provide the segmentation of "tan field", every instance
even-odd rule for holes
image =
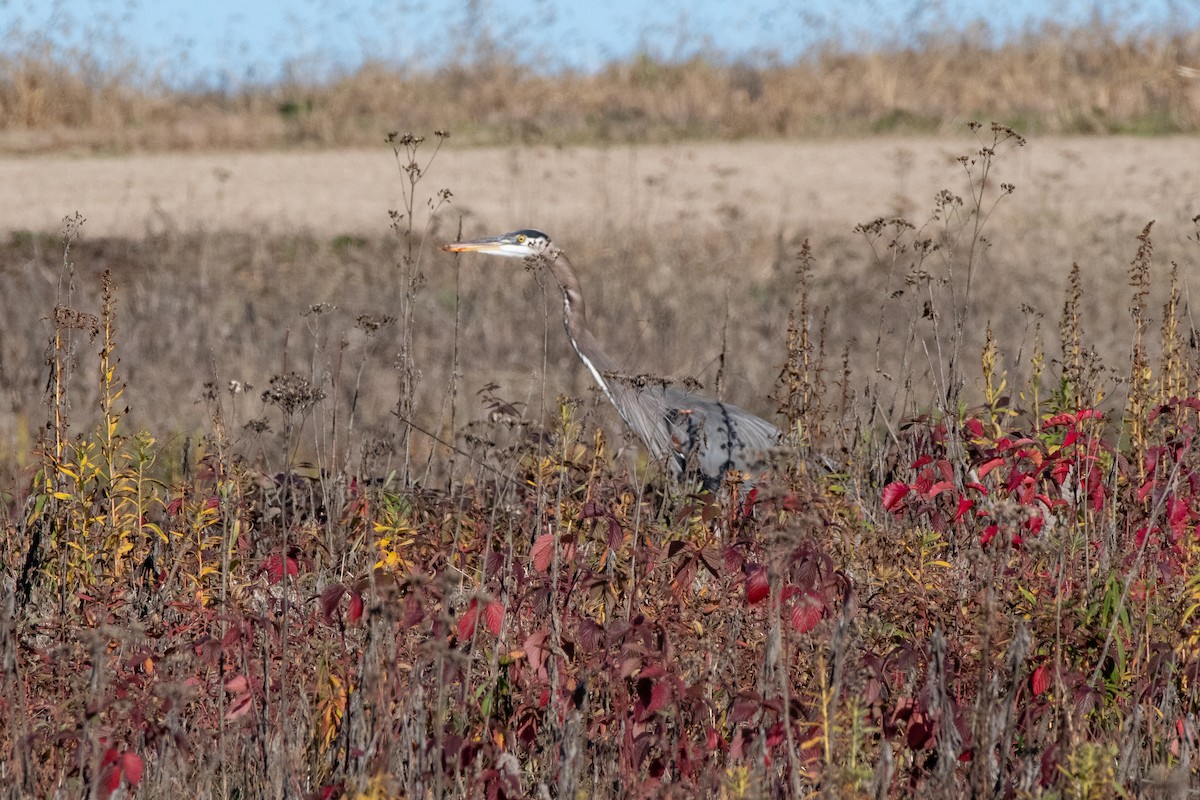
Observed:
[[[753,218],[755,227],[788,231],[811,229],[849,233],[855,224],[880,216],[921,217],[940,188],[965,191],[963,172],[953,159],[979,145],[967,139],[876,138],[856,140],[589,147],[508,147],[459,149],[449,139],[426,172],[421,189],[426,195],[447,187],[454,194],[452,205],[438,213],[441,230],[452,231],[460,214],[468,231],[528,226],[544,228],[563,242],[600,230],[654,229],[663,223],[708,228],[740,213]],[[78,211],[86,218],[85,235],[135,237],[160,230],[237,229],[286,233],[304,229],[319,236],[380,234],[388,230],[387,210],[400,208],[404,180],[389,150],[384,148],[315,152],[181,153],[103,157],[11,157],[0,159],[0,225],[5,230],[56,231],[65,215]],[[1104,219],[1183,221],[1200,212],[1200,138],[1041,138],[1005,156],[999,179],[1016,184],[1020,202],[1000,206],[1002,215],[1015,208],[1046,215],[1061,225]]]

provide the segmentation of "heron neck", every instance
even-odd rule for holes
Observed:
[[[604,374],[620,372],[618,365],[598,343],[587,324],[586,307],[577,275],[567,256],[560,251],[550,262],[551,271],[563,291],[564,309],[564,323],[570,342],[608,398],[613,401],[613,393]]]

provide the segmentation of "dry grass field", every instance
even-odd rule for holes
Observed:
[[[552,234],[583,269],[595,326],[630,368],[713,384],[725,343],[727,393],[740,403],[765,412],[783,351],[795,256],[803,239],[813,245],[813,303],[828,310],[829,348],[848,347],[857,381],[873,374],[879,314],[892,320],[893,337],[907,325],[910,297],[884,298],[898,278],[855,225],[898,216],[926,225],[939,190],[968,196],[970,175],[955,158],[972,150],[970,139],[916,137],[782,143],[690,143],[646,146],[469,148],[445,141],[415,192],[414,268],[423,277],[411,316],[425,412],[445,412],[456,332],[461,389],[469,396],[491,381],[519,400],[587,393],[588,379],[560,334],[554,290],[510,263],[458,263],[434,249],[457,236],[536,226]],[[42,411],[35,388],[45,377],[43,350],[62,276],[62,218],[78,211],[85,219],[73,249],[79,307],[98,311],[98,272],[111,268],[122,296],[120,326],[134,419],[154,430],[185,436],[206,426],[206,411],[197,401],[206,382],[235,379],[259,385],[297,359],[306,364],[339,341],[360,346],[354,320],[361,314],[396,315],[404,308],[401,256],[408,243],[390,227],[389,209],[403,211],[408,179],[385,144],[373,150],[267,153],[150,154],[115,157],[41,156],[0,159],[0,182],[14,190],[0,198],[0,217],[7,222],[4,356],[10,440],[26,445]],[[1124,311],[1125,273],[1142,226],[1154,219],[1162,262],[1186,261],[1200,200],[1200,141],[1185,137],[1124,138],[1043,139],[1007,153],[989,180],[1017,187],[988,217],[989,249],[971,307],[973,347],[989,322],[1003,339],[1027,345],[1032,323],[1055,328],[1073,262],[1082,265],[1089,339],[1113,366],[1126,358],[1131,325]],[[360,401],[376,422],[386,415],[395,342],[379,341]],[[330,309],[314,318],[307,310],[321,303]]]
[[[1194,31],[1128,37],[1098,22],[1082,29],[1045,27],[1002,45],[991,44],[985,28],[959,36],[924,36],[919,49],[894,48],[859,54],[828,49],[791,63],[724,62],[698,57],[678,64],[646,55],[614,64],[594,74],[540,74],[501,50],[479,63],[423,71],[373,62],[322,85],[298,82],[186,92],[163,87],[135,66],[104,70],[93,57],[33,41],[0,53],[0,90],[0,150],[13,152],[185,150],[336,147],[374,145],[381,130],[450,131],[469,144],[575,144],[863,136],[892,133],[956,135],[970,119],[998,120],[1034,135],[1121,133],[1148,135],[1195,132],[1200,124],[1200,39]]]
[[[1190,300],[1200,252],[1200,158],[1190,36],[1125,44],[1098,30],[1035,37],[999,51],[932,43],[926,52],[822,59],[776,69],[634,61],[593,77],[456,72],[399,79],[372,66],[338,84],[179,98],[113,79],[80,82],[72,66],[33,57],[0,79],[0,525],[0,797],[440,798],[445,797],[1185,797],[1200,788],[1200,351]],[[571,350],[562,329],[562,295],[543,265],[447,255],[440,243],[527,226],[546,229],[579,266],[596,335],[631,373],[687,382],[774,420],[784,432],[772,474],[753,488],[731,481],[718,493],[671,479],[624,428]],[[965,125],[979,107],[1028,125]],[[1080,136],[1114,129],[1171,136]],[[387,117],[418,93],[403,125]]]

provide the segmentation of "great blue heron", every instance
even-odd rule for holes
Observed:
[[[588,327],[584,301],[577,274],[564,252],[539,230],[524,229],[502,235],[444,245],[441,249],[455,253],[476,252],[545,262],[560,286],[563,294],[564,323],[569,340],[585,366],[629,428],[643,440],[654,458],[668,458],[677,477],[698,474],[707,489],[717,489],[728,471],[739,470],[756,480],[766,468],[769,452],[777,445],[782,434],[774,425],[734,405],[712,400],[658,381],[627,378],[613,358],[605,352]]]

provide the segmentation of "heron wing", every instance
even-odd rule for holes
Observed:
[[[669,387],[662,390],[662,399],[666,409],[663,420],[670,439],[676,469],[683,472],[695,469],[704,479],[707,486],[716,486],[730,469],[735,469],[757,477],[768,467],[770,454],[781,438],[780,430],[765,420],[735,405],[716,401]]]
[[[707,488],[716,488],[728,470],[735,469],[758,477],[769,465],[770,455],[779,442],[782,434],[776,426],[737,406],[716,401],[677,388],[651,385],[638,386],[615,384],[612,399],[625,423],[645,442],[654,458],[668,458],[677,477],[693,472],[700,474]]]

